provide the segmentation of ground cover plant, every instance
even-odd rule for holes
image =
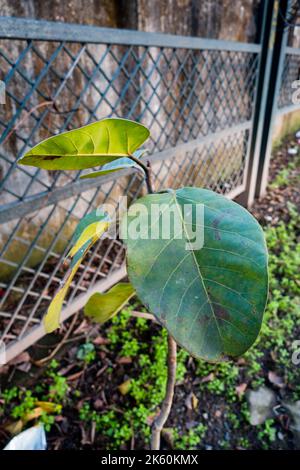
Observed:
[[[163,445],[178,448],[207,448],[211,445],[217,448],[259,446],[268,448],[282,443],[292,445],[292,435],[284,421],[288,418],[282,411],[255,428],[248,423],[249,411],[245,396],[246,388],[258,387],[266,380],[265,375],[273,356],[277,366],[269,370],[267,382],[282,394],[287,394],[290,400],[296,401],[299,391],[294,384],[295,366],[286,364],[290,358],[290,338],[295,336],[296,316],[295,299],[299,292],[297,288],[296,264],[285,262],[297,252],[298,215],[294,207],[289,206],[288,223],[267,230],[267,239],[271,246],[270,267],[276,281],[271,282],[272,294],[270,305],[258,345],[250,350],[243,358],[217,365],[193,359],[183,348],[179,350],[174,412],[170,416],[168,427],[163,433]],[[79,348],[64,360],[70,366],[76,357],[75,373],[65,372],[66,364],[52,364],[50,370],[69,385],[62,413],[57,412],[52,426],[53,444],[59,447],[63,441],[66,447],[76,444],[80,446],[93,445],[100,448],[141,448],[147,445],[150,432],[149,425],[157,412],[156,407],[163,398],[166,379],[167,332],[148,318],[135,318],[132,313],[145,310],[132,299],[130,307],[125,308],[120,315],[115,316],[107,327],[101,327],[102,336],[93,335]],[[61,428],[72,426],[73,438],[58,439],[55,430],[57,426]],[[79,368],[88,371],[89,381],[80,385],[80,377],[69,381]],[[46,391],[38,390],[32,394],[38,399],[49,399],[47,388],[55,378],[48,375]],[[19,397],[4,398],[6,414],[14,409]],[[283,240],[287,240],[287,231],[289,237],[284,257],[279,246]],[[269,380],[275,377],[283,379],[280,387]],[[77,429],[71,417],[76,406]],[[283,271],[285,290],[279,289]],[[270,347],[267,353],[264,348],[268,339]],[[293,293],[293,301],[288,302],[289,293]],[[287,312],[282,322],[282,308]],[[274,289],[276,302],[272,305]],[[289,379],[281,371],[288,372]],[[278,438],[280,432],[285,439]],[[114,390],[113,396],[108,392]]]

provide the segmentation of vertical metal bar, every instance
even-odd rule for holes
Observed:
[[[278,4],[278,17],[276,33],[273,52],[270,79],[266,82],[265,86],[268,90],[266,109],[263,129],[263,133],[260,151],[255,191],[255,196],[261,198],[265,194],[268,181],[269,168],[272,146],[272,133],[278,108],[278,99],[282,76],[289,29],[286,25],[286,21],[291,7],[291,0],[281,0]]]
[[[268,91],[270,84],[272,65],[272,61],[278,16],[278,10],[279,4],[278,0],[268,0],[262,2],[263,12],[263,17],[261,35],[260,41],[261,45],[261,49],[259,65],[259,71],[256,91],[252,130],[251,130],[249,150],[245,175],[245,190],[237,199],[240,203],[246,206],[251,206],[254,200],[256,184],[258,173],[259,162],[262,154],[263,143],[265,140],[265,133],[267,129],[266,122],[269,120],[265,117],[268,110]]]

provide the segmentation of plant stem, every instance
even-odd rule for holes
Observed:
[[[168,372],[166,390],[166,394],[162,404],[160,413],[155,419],[152,426],[151,446],[151,450],[160,450],[160,444],[161,432],[166,421],[167,421],[171,408],[173,400],[174,392],[174,388],[176,379],[176,375],[177,349],[175,340],[169,335],[168,338],[168,357],[167,361],[168,367]]]
[[[143,169],[145,173],[145,177],[147,188],[147,190],[149,194],[153,194],[154,192],[152,181],[152,171],[150,161],[147,161],[147,164],[144,164],[141,160],[137,158],[132,155],[130,155],[129,158],[135,162],[137,164]]]
[[[161,408],[160,412],[154,421],[152,427],[151,446],[151,450],[159,450],[160,448],[161,432],[169,416],[173,401],[175,383],[176,379],[177,355],[177,346],[175,340],[168,334],[168,351],[167,364],[168,368],[167,375],[166,393]],[[154,191],[152,181],[152,171],[150,161],[145,165],[142,161],[131,155],[130,158],[144,170],[148,193],[153,195]]]

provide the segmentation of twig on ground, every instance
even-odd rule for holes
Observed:
[[[166,390],[166,394],[162,404],[160,413],[155,419],[152,426],[151,446],[151,450],[159,450],[160,448],[161,431],[168,418],[171,408],[173,400],[176,377],[177,348],[175,340],[169,335],[168,338],[168,372]]]
[[[36,366],[40,367],[53,358],[65,343],[68,338],[73,331],[75,325],[79,314],[79,312],[77,312],[74,316],[70,325],[62,339],[53,350],[49,355],[39,360],[33,362]]]
[[[130,312],[131,315],[138,318],[142,318],[150,320],[154,322],[158,323],[156,319],[153,315],[149,313],[136,311],[135,310]]]

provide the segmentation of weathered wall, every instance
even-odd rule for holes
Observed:
[[[101,26],[117,27],[150,31],[199,36],[252,42],[257,35],[256,14],[260,0],[201,0],[69,0],[65,1],[57,0],[0,0],[1,15],[31,17],[39,19],[91,24]]]

